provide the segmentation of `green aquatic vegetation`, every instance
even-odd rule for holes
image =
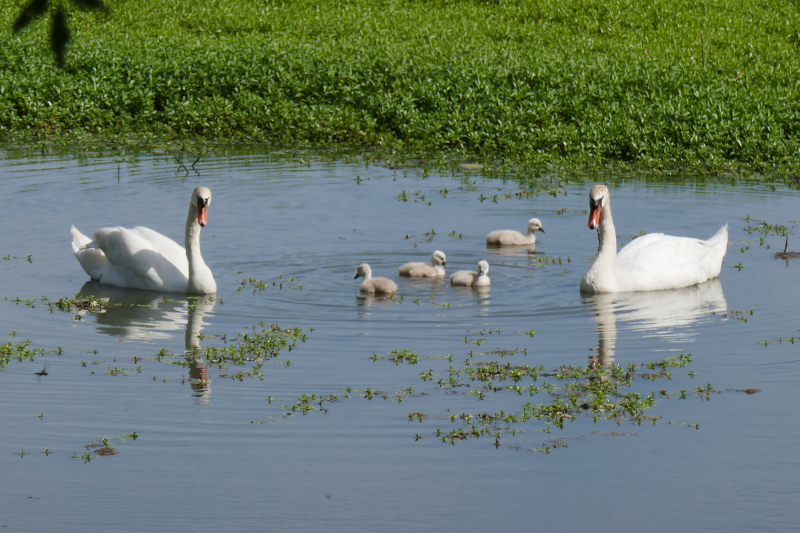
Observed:
[[[746,323],[748,321],[748,317],[754,315],[756,311],[752,310],[743,310],[739,311],[735,310],[730,310],[720,313],[715,312],[717,311],[711,311],[710,315],[717,315],[724,318],[730,317],[735,318],[741,321]]]
[[[70,454],[71,458],[76,459],[81,459],[85,463],[89,462],[95,458],[116,455],[120,453],[114,446],[119,447],[120,444],[126,444],[129,440],[136,441],[140,436],[134,431],[128,434],[118,436],[118,443],[114,444],[111,439],[104,437],[88,443],[83,447],[87,450],[79,454],[77,452]]]
[[[108,367],[105,373],[106,375],[115,376],[126,376],[132,373],[142,373],[142,366],[137,366],[133,368]]]
[[[0,343],[0,369],[7,367],[13,359],[21,362],[27,360],[32,362],[37,355],[43,355],[47,353],[61,354],[61,348],[54,350],[46,350],[43,348],[29,348],[32,343],[31,339],[27,339],[22,341],[8,341],[4,343]],[[7,334],[12,336],[16,336],[15,332]]]
[[[730,0],[641,4],[612,0],[598,8],[587,0],[405,3],[359,0],[351,2],[313,1],[250,3],[167,3],[143,0],[99,17],[79,11],[69,13],[70,26],[78,29],[63,70],[54,69],[38,23],[6,40],[0,59],[5,81],[0,94],[0,130],[15,138],[39,140],[121,135],[144,139],[207,138],[263,141],[294,146],[300,143],[357,146],[376,153],[460,152],[465,163],[460,172],[497,173],[497,161],[539,165],[607,160],[652,166],[662,164],[724,169],[739,161],[763,170],[785,165],[791,180],[800,140],[795,123],[798,12],[791,3],[740,6]],[[9,2],[0,13],[0,24],[12,28],[20,6]]]
[[[765,237],[770,235],[777,236],[787,236],[792,233],[789,226],[782,224],[773,224],[766,221],[757,221],[748,215],[744,220],[751,223],[743,229],[750,234],[764,234]],[[758,222],[755,224],[752,222]],[[796,227],[793,224],[792,227]]]
[[[420,356],[406,349],[401,349],[399,350],[393,350],[384,356],[380,356],[374,353],[370,358],[371,360],[376,361],[383,359],[387,359],[395,363],[396,366],[403,362],[412,365],[418,364]]]
[[[298,328],[282,328],[275,324],[268,325],[263,322],[248,328],[251,332],[240,333],[233,337],[226,334],[212,337],[202,336],[205,340],[210,338],[220,340],[222,344],[203,347],[196,346],[182,354],[175,354],[166,349],[160,349],[154,359],[170,365],[189,366],[196,364],[210,364],[223,371],[230,365],[239,367],[250,366],[250,369],[238,369],[234,372],[221,372],[219,377],[241,380],[254,377],[263,379],[263,363],[277,358],[284,351],[290,352],[297,347],[298,342],[305,342],[307,334],[305,330]],[[290,367],[291,361],[287,360],[280,363]]]
[[[51,313],[58,311],[73,314],[73,319],[77,320],[81,320],[84,314],[94,314],[105,310],[110,307],[124,308],[125,307],[142,307],[149,308],[150,304],[129,304],[125,302],[121,302],[112,304],[105,300],[100,299],[92,295],[84,296],[77,294],[73,297],[63,297],[54,301],[44,295],[38,299],[32,298],[24,299],[17,297],[9,301],[18,305],[23,304],[30,308],[35,308],[38,306],[46,307]],[[195,299],[190,298],[189,302],[189,306],[195,305]]]
[[[270,287],[278,287],[279,291],[283,289],[285,282],[288,289],[302,289],[303,285],[293,276],[285,277],[282,275],[279,276],[270,281],[259,280],[249,276],[245,279],[239,280],[239,286],[234,290],[238,291],[242,291],[246,288],[252,287],[253,293],[260,292]]]
[[[545,403],[526,402],[517,413],[504,412],[450,415],[452,422],[457,419],[470,423],[466,428],[461,427],[449,432],[438,429],[437,434],[442,441],[452,443],[470,438],[492,435],[499,440],[502,435],[518,431],[511,425],[536,418],[548,425],[563,429],[565,422],[575,420],[580,417],[587,418],[596,423],[603,420],[609,420],[617,424],[628,422],[640,425],[644,422],[656,423],[661,417],[648,416],[646,412],[655,405],[657,397],[688,398],[688,392],[680,389],[674,396],[664,390],[645,392],[629,390],[639,380],[672,379],[671,368],[683,367],[691,361],[691,355],[682,355],[651,363],[604,368],[594,366],[576,367],[567,364],[547,372],[543,367],[517,366],[495,362],[481,363],[461,369],[450,367],[448,379],[439,378],[438,384],[443,389],[470,387],[468,394],[482,401],[488,394],[508,391],[521,395],[527,393],[530,397],[546,392],[551,398]],[[708,399],[711,393],[720,392],[707,385],[696,389],[696,395]]]
[[[534,262],[534,266],[541,266],[547,264],[560,265],[564,263],[571,263],[571,258],[569,256],[565,259],[561,257],[552,257],[541,255],[535,254],[530,256]]]
[[[65,8],[66,2],[52,3],[47,0],[29,0],[20,10],[12,27],[14,34],[21,31],[46,12],[50,10],[50,21],[49,28],[50,48],[58,65],[63,68],[65,64],[66,48],[72,36],[67,22],[68,18],[68,13]],[[84,10],[97,10],[107,12],[107,8],[101,0],[72,0],[73,5]]]
[[[25,257],[11,256],[10,254],[2,257],[3,260],[9,261],[12,259],[23,259],[27,261],[28,263],[32,263],[32,255],[24,256]]]

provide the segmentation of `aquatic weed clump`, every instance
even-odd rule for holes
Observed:
[[[43,350],[30,349],[29,346],[32,341],[28,339],[17,342],[12,341],[8,341],[4,343],[0,343],[0,369],[4,368],[14,359],[19,361],[28,360],[32,361],[37,353],[42,354]]]
[[[552,425],[562,430],[566,422],[571,422],[579,418],[587,418],[596,423],[607,420],[619,424],[626,422],[640,425],[644,422],[656,423],[661,417],[646,414],[657,402],[657,398],[685,398],[687,393],[684,389],[670,394],[664,389],[641,391],[630,390],[637,381],[650,382],[673,377],[670,368],[683,367],[692,361],[691,354],[684,354],[656,362],[605,367],[592,364],[582,367],[564,365],[547,372],[543,367],[517,366],[495,362],[476,362],[461,369],[450,367],[448,378],[439,378],[437,384],[444,389],[470,388],[469,394],[483,401],[488,395],[507,391],[523,396],[549,395],[549,401],[537,403],[527,401],[518,412],[487,412],[452,414],[444,416],[453,422],[462,421],[468,425],[448,431],[436,429],[436,436],[447,443],[483,436],[493,436],[499,441],[502,435],[520,432],[519,424],[535,418],[547,425],[541,431],[549,433]],[[716,391],[709,385],[698,389],[698,393],[707,395]],[[422,373],[420,379],[433,381],[432,373]]]
[[[229,365],[241,366],[254,364],[253,370],[246,373],[238,373],[230,377],[242,378],[247,375],[261,377],[261,366],[265,361],[277,358],[284,350],[290,352],[296,347],[298,342],[306,342],[306,331],[300,328],[282,328],[276,324],[267,325],[262,322],[249,328],[252,332],[238,333],[235,338],[230,339],[225,335],[216,337],[223,340],[224,346],[193,347],[185,354],[187,359],[198,361],[217,366],[220,370]],[[163,350],[159,354],[159,359],[170,352]]]

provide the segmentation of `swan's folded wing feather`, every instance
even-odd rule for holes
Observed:
[[[147,227],[137,226],[130,230],[145,239],[150,243],[152,249],[162,255],[174,264],[179,265],[183,262],[186,262],[186,267],[188,271],[188,261],[186,257],[186,252],[184,247],[168,237]]]
[[[166,259],[153,250],[151,243],[136,232],[122,227],[103,228],[94,233],[94,239],[112,266],[100,281],[114,285],[147,288],[162,288],[164,284],[163,276],[165,270],[174,270]]]
[[[621,250],[617,257],[617,273],[620,290],[637,290],[678,288],[704,282],[716,276],[705,267],[705,259],[711,251],[708,241],[686,237],[678,237],[661,234],[649,234],[635,239]]]

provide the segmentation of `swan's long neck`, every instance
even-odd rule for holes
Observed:
[[[190,203],[185,230],[185,249],[188,262],[189,274],[188,278],[189,292],[194,293],[207,294],[216,292],[216,285],[210,272],[201,255],[200,240],[201,227],[198,221],[198,209],[194,204]]]
[[[606,204],[602,208],[598,230],[598,234],[599,246],[595,264],[607,271],[614,272],[616,267],[617,241],[610,205],[610,201],[606,197]]]

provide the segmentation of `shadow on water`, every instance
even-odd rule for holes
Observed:
[[[696,333],[691,327],[713,312],[721,313],[728,309],[720,281],[716,279],[702,284],[681,289],[626,293],[598,294],[584,299],[582,303],[593,306],[595,314],[594,320],[598,325],[597,329],[599,340],[596,356],[590,356],[590,365],[600,365],[607,368],[613,364],[617,339],[617,321],[626,322],[625,329],[638,331],[642,336],[657,336],[668,339],[683,340],[687,339]]]
[[[210,395],[210,380],[207,365],[194,354],[200,347],[200,335],[204,326],[210,325],[205,320],[213,315],[215,300],[210,298],[190,296],[178,293],[165,293],[136,289],[123,288],[100,284],[95,281],[89,281],[82,286],[78,294],[83,297],[93,296],[101,300],[106,306],[104,310],[94,315],[98,325],[97,330],[104,334],[132,340],[148,340],[169,338],[174,333],[184,329],[185,354],[191,380],[191,387],[194,396],[205,398]]]

